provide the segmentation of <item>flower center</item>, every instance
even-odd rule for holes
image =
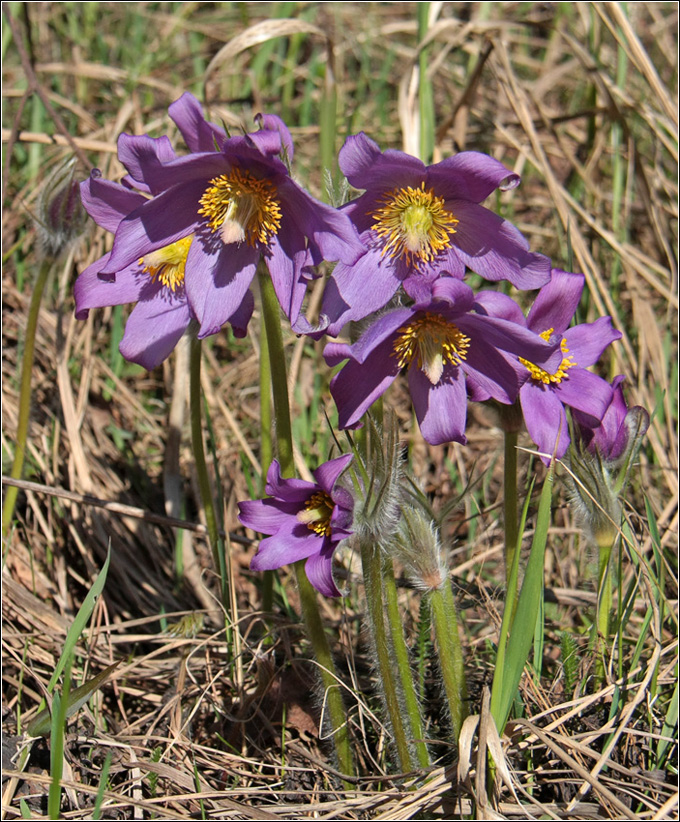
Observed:
[[[206,217],[209,228],[214,232],[219,230],[221,239],[225,244],[246,242],[253,247],[258,243],[267,244],[273,236],[277,234],[281,221],[281,212],[275,185],[269,180],[256,178],[249,172],[234,167],[230,173],[221,175],[210,180],[209,186],[201,197],[198,213]]]
[[[400,368],[411,365],[415,361],[417,367],[421,369],[433,385],[437,384],[441,378],[446,362],[456,366],[465,360],[470,343],[470,338],[463,334],[454,324],[437,314],[426,312],[399,330],[399,334],[393,346]]]
[[[573,355],[569,354],[569,350],[566,344],[566,340],[563,338],[560,344],[561,351],[564,356],[556,373],[552,375],[533,363],[523,358],[519,358],[520,362],[527,368],[530,373],[532,379],[545,385],[554,384],[559,384],[567,375],[567,371],[578,364],[573,359]],[[550,328],[539,335],[545,341],[549,342],[553,333],[554,329]]]
[[[184,284],[186,259],[193,239],[193,234],[152,252],[139,259],[139,265],[142,266],[142,271],[148,273],[154,282],[158,281],[174,293],[176,289]]]
[[[331,518],[335,505],[331,497],[326,492],[320,491],[313,494],[304,504],[304,509],[297,514],[297,519],[306,524],[308,529],[320,536],[330,536],[331,532]]]
[[[426,190],[423,182],[419,188],[408,187],[395,189],[381,198],[381,207],[370,215],[375,221],[372,227],[382,239],[386,240],[382,253],[388,253],[393,257],[406,256],[406,262],[410,265],[420,262],[432,262],[439,252],[450,246],[450,236],[456,232],[456,226],[459,221],[445,207],[444,199],[436,195],[432,189]]]

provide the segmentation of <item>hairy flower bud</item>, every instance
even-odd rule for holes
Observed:
[[[403,565],[407,574],[418,589],[424,592],[439,589],[448,582],[448,573],[442,557],[441,544],[438,530],[434,522],[420,510],[409,507],[403,509],[401,523],[393,551],[394,558]]]
[[[75,178],[77,159],[72,157],[60,163],[44,183],[39,199],[37,220],[39,239],[45,256],[57,257],[67,250],[69,246],[81,236],[87,224],[88,216],[81,202],[79,183]]]

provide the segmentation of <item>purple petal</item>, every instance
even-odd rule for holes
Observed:
[[[593,323],[575,326],[564,332],[564,339],[569,350],[578,366],[585,367],[595,364],[609,344],[621,338],[622,333],[612,327],[612,322],[609,316],[599,318]]]
[[[116,273],[115,279],[104,279],[98,275],[110,255],[106,254],[83,271],[78,277],[74,285],[74,293],[76,308],[75,314],[77,319],[82,320],[86,319],[90,309],[138,302],[143,291],[150,281],[147,275],[142,275],[138,262]]]
[[[348,357],[360,364],[365,363],[377,348],[387,341],[388,345],[386,351],[391,352],[391,340],[396,331],[414,317],[415,312],[410,307],[391,311],[375,320],[366,330],[357,342],[350,346],[345,344],[331,343],[327,344],[323,353],[325,361],[330,367],[338,364]],[[396,360],[387,353],[386,357]]]
[[[520,289],[538,288],[548,282],[550,275],[550,260],[542,255],[529,253],[527,240],[511,223],[479,205],[462,200],[453,200],[446,203],[447,208],[459,219],[452,241],[466,265],[481,276],[492,281],[507,280]]]
[[[331,496],[335,483],[352,460],[353,454],[349,453],[324,463],[316,469],[313,474],[320,488]]]
[[[282,246],[278,236],[273,238],[269,245],[268,253],[265,258],[275,292],[279,303],[289,321],[293,324],[297,321],[307,289],[308,280],[303,274],[303,270],[309,261],[309,254],[305,246],[304,238],[298,234],[296,227],[290,225],[291,231],[286,239],[290,240],[290,233],[299,236],[298,250],[294,253],[287,252]]]
[[[305,567],[306,574],[311,584],[323,595],[329,597],[338,597],[342,595],[338,589],[333,578],[332,569],[333,565],[332,554],[322,553],[312,555],[307,561]]]
[[[570,441],[566,416],[563,405],[550,387],[539,384],[531,380],[524,385],[520,391],[520,399],[526,427],[532,439],[542,453],[548,455],[554,454],[558,459],[564,456]],[[559,446],[555,449],[559,430]],[[546,462],[547,458],[541,457]]]
[[[339,164],[342,171],[352,186],[358,189],[377,189],[386,191],[406,186],[419,186],[425,176],[425,165],[418,159],[402,152],[391,150],[382,153],[376,143],[362,132],[347,138],[339,154]]]
[[[119,347],[122,355],[128,360],[136,363],[150,371],[159,365],[168,357],[187,328],[191,318],[186,300],[175,297],[169,298],[167,288],[162,288],[154,298],[139,302],[131,313],[126,325],[125,332]]]
[[[192,244],[187,257],[185,282],[188,300],[194,313],[201,325],[199,339],[214,334],[240,309],[256,271],[259,252],[245,243],[241,244],[220,245],[219,249],[214,252],[208,248],[197,238]]]
[[[515,188],[520,183],[520,177],[506,168],[502,163],[483,153],[472,151],[466,151],[457,154],[429,167],[426,176],[426,188],[432,187],[437,195],[447,199],[465,199],[479,204],[498,188],[505,190]]]
[[[180,98],[169,106],[168,113],[179,129],[189,150],[194,153],[201,152],[211,152],[221,149],[228,138],[223,129],[206,121],[202,108],[198,100],[190,92],[185,92]]]
[[[289,519],[285,526],[280,529],[276,534],[261,541],[257,553],[251,562],[250,568],[258,571],[272,570],[308,557],[319,552],[323,542],[323,538],[316,534],[301,523]]]
[[[270,114],[257,114],[254,119],[259,125],[262,130],[273,131],[279,132],[280,142],[288,162],[292,162],[294,155],[294,147],[292,137],[287,127],[282,119],[276,115]]]
[[[119,184],[102,178],[99,169],[93,169],[89,178],[80,184],[81,199],[86,210],[99,226],[112,233],[116,231],[122,219],[148,201],[141,194],[132,191]]]
[[[137,186],[141,183],[145,189],[154,194],[161,191],[153,186],[154,172],[164,164],[176,159],[176,155],[168,138],[164,136],[159,138],[152,138],[146,135],[135,136],[123,133],[118,137],[118,158],[128,171],[130,176]]]
[[[248,290],[245,295],[238,309],[233,314],[229,316],[228,321],[232,328],[235,337],[240,338],[244,338],[247,334],[247,329],[254,310],[254,298],[251,290]]]
[[[610,384],[595,374],[582,368],[574,368],[567,371],[567,376],[554,388],[556,395],[562,403],[574,408],[597,420],[602,419],[611,401],[612,391]]]
[[[556,269],[552,269],[550,282],[540,290],[532,307],[527,317],[527,326],[539,334],[553,327],[555,335],[561,335],[569,325],[578,307],[585,282],[585,277],[581,274],[576,274]]]
[[[439,382],[433,386],[421,369],[413,366],[409,369],[408,378],[411,397],[422,435],[429,444],[436,445],[451,442],[466,443],[465,430],[467,406],[467,396],[462,372],[457,368],[447,368]]]
[[[502,403],[510,404],[516,399],[526,368],[517,360],[513,361],[499,352],[493,345],[481,337],[476,337],[468,351],[468,355],[462,366],[465,373],[471,380],[474,398],[478,399],[482,391],[485,399],[491,397]]]
[[[546,342],[537,334],[511,321],[469,313],[455,319],[457,326],[473,340],[473,344],[480,340],[498,349],[516,354],[534,363],[539,364],[551,373],[558,368],[562,360],[562,354],[558,344]]]
[[[291,522],[291,518],[295,518],[300,508],[300,503],[283,502],[276,499],[262,499],[264,500],[246,501],[238,503],[239,510],[238,519],[245,526],[257,532],[269,535],[274,534]]]
[[[309,499],[319,488],[316,484],[295,478],[284,479],[281,477],[280,466],[277,460],[273,460],[268,470],[266,488],[266,493],[282,501],[294,503],[303,503]]]
[[[475,309],[477,313],[502,319],[512,322],[521,326],[526,326],[526,321],[521,309],[517,303],[510,297],[500,292],[492,291],[479,291],[475,297]]]

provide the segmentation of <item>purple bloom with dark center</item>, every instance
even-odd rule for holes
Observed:
[[[519,184],[520,178],[494,159],[479,152],[463,152],[427,167],[417,158],[396,150],[381,151],[363,132],[347,139],[339,155],[340,167],[352,185],[366,192],[343,208],[355,224],[367,251],[354,263],[339,263],[327,285],[322,310],[330,319],[329,333],[337,335],[345,322],[363,318],[386,305],[401,284],[412,299],[419,303],[428,298],[432,281],[444,273],[462,280],[468,267],[489,281],[508,280],[519,289],[538,288],[549,281],[550,263],[547,257],[530,252],[526,239],[512,224],[480,205],[495,189],[510,189]]]
[[[191,322],[193,316],[186,297],[185,280],[187,255],[195,239],[190,235],[165,246],[158,247],[111,273],[103,274],[111,269],[109,252],[92,264],[77,278],[74,288],[77,319],[86,319],[90,309],[136,303],[127,321],[125,331],[119,347],[122,355],[127,359],[151,370],[167,358]],[[81,184],[81,199],[88,213],[102,228],[115,233],[122,220],[149,202],[145,196],[124,186],[101,178],[96,169],[89,179]],[[245,336],[253,307],[253,296],[249,292],[229,318],[236,336]],[[149,151],[161,154],[168,148],[164,140],[153,141],[146,137]]]
[[[118,156],[129,172],[127,180],[155,195],[121,220],[104,273],[112,275],[153,252],[193,237],[186,259],[186,294],[192,311],[200,323],[199,338],[216,333],[243,303],[261,257],[265,259],[280,305],[297,331],[310,328],[300,313],[308,282],[316,275],[311,267],[325,260],[353,263],[364,250],[348,216],[314,199],[292,180],[281,156],[292,159],[293,147],[289,131],[280,119],[272,115],[259,117],[260,131],[228,138],[221,129],[205,121],[198,101],[188,93],[170,106],[169,111],[192,153],[180,158],[150,150],[151,138],[120,135]]]
[[[568,327],[577,309],[585,283],[584,275],[553,269],[550,283],[541,289],[526,319],[526,326],[544,339],[560,345],[562,360],[556,369],[538,365],[528,353],[522,354],[519,361],[526,369],[525,381],[518,393],[526,426],[530,436],[544,455],[564,456],[570,442],[569,430],[565,407],[577,410],[593,429],[599,426],[612,400],[612,388],[604,379],[586,369],[596,363],[609,344],[621,338],[621,333],[613,328],[610,316],[602,317],[592,323]],[[521,312],[517,313],[516,306],[501,295],[487,295],[480,300],[491,315],[522,323]]]
[[[247,527],[270,536],[261,541],[258,551],[251,563],[251,568],[258,571],[269,570],[306,559],[305,570],[312,585],[325,596],[341,596],[332,574],[333,555],[338,543],[352,534],[354,500],[350,492],[336,483],[352,458],[351,453],[324,463],[314,473],[315,483],[297,479],[282,479],[278,462],[274,459],[268,471],[266,491],[270,498],[239,503],[239,521]]]
[[[628,407],[623,392],[624,375],[619,375],[613,380],[611,401],[602,418],[600,426],[592,427],[592,421],[586,416],[577,411],[573,411],[573,417],[579,437],[584,446],[590,451],[598,454],[606,463],[616,463],[629,452],[633,439],[642,438],[649,426],[649,414],[642,406]]]
[[[378,317],[354,345],[330,343],[324,349],[325,361],[332,366],[350,360],[331,380],[331,392],[338,408],[340,428],[355,427],[372,403],[381,396],[404,368],[408,370],[409,389],[423,437],[433,445],[454,441],[466,443],[465,432],[468,388],[506,404],[514,402],[521,383],[522,370],[517,360],[514,364],[503,352],[524,352],[528,346],[546,367],[559,362],[557,347],[546,342],[520,324],[475,313],[475,297],[471,287],[456,279],[444,278],[433,283],[431,300],[389,311]]]

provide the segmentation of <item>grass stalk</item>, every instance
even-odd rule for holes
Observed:
[[[519,547],[517,475],[518,466],[517,453],[518,432],[514,430],[505,430],[504,435],[504,503],[504,533],[506,586],[510,587],[510,581],[516,553]],[[518,580],[515,576],[515,587]],[[515,589],[514,596],[518,593]]]
[[[48,258],[42,262],[33,288],[29,309],[21,371],[18,421],[14,457],[10,477],[14,479],[21,479],[25,458],[30,418],[32,372],[35,353],[35,343],[39,313],[45,287],[52,264],[52,260]],[[6,491],[3,507],[2,532],[4,538],[8,535],[14,513],[18,491],[17,487],[9,486]]]

